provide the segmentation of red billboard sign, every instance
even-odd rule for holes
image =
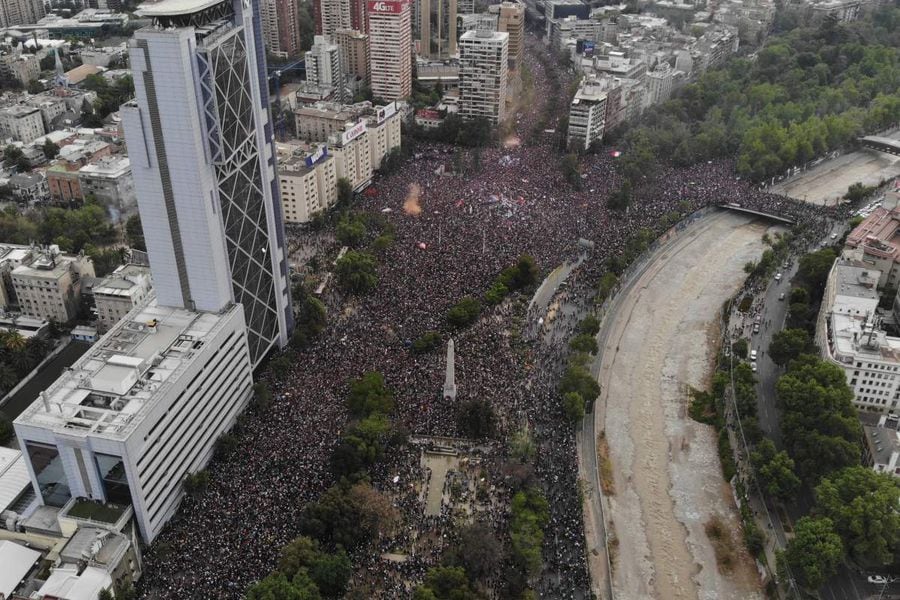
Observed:
[[[402,12],[404,2],[397,0],[371,0],[367,2],[367,9],[369,13],[382,14],[386,13],[389,14],[397,14]]]

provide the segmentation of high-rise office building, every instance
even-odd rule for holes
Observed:
[[[412,93],[412,52],[411,9],[409,0],[368,0],[367,5],[369,24],[369,51],[371,87],[373,96],[389,101],[406,98]]]
[[[298,0],[260,0],[260,9],[263,34],[266,51],[280,58],[297,55],[300,51]]]
[[[43,0],[2,0],[0,3],[0,29],[17,25],[34,24],[46,15],[45,6]]]
[[[499,16],[498,20],[497,31],[509,33],[509,42],[508,53],[510,69],[517,69],[522,62],[523,54],[525,15],[525,8],[523,4],[517,1],[504,1],[499,6]]]
[[[121,107],[121,112],[150,262],[154,270],[154,285],[160,305],[215,312],[235,301],[243,306],[251,361],[255,367],[271,349],[285,345],[292,323],[284,237],[268,103],[265,62],[257,3],[250,0],[160,0],[142,5],[142,15],[153,19],[154,26],[137,31],[128,46],[135,86],[135,100]]]
[[[509,33],[474,29],[463,34],[459,39],[460,57],[459,88],[459,114],[464,119],[487,118],[494,126],[505,119],[508,71],[508,55]]]
[[[313,4],[315,24],[315,33],[318,35],[333,35],[338,29],[349,29],[353,28],[351,3],[356,0],[314,0]]]
[[[417,0],[419,22],[418,27],[420,44],[419,49],[419,54],[425,57],[439,59],[448,58],[457,52],[457,0]]]
[[[341,58],[341,65],[345,74],[368,85],[369,79],[369,45],[368,36],[356,30],[341,29],[337,31],[334,36],[335,43],[339,46]]]

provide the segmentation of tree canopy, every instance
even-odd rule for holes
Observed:
[[[769,352],[770,356],[775,363],[780,366],[785,366],[790,361],[800,356],[801,354],[812,353],[814,349],[810,335],[805,329],[792,329],[788,328],[777,332],[773,335],[769,348]]]
[[[351,250],[337,261],[336,273],[339,284],[344,291],[356,294],[362,294],[374,288],[379,281],[376,272],[376,262],[373,256],[365,252]]]
[[[852,404],[853,394],[847,384],[843,370],[839,367],[810,355],[802,355],[791,363],[787,372],[779,378],[776,386],[778,398],[783,411],[782,428],[785,446],[796,463],[798,475],[807,482],[815,483],[822,477],[842,468],[859,464],[861,453],[860,441],[862,432],[856,412]]]
[[[900,486],[891,474],[877,473],[871,469],[861,466],[852,466],[836,472],[822,480],[815,490],[817,506],[821,513],[832,520],[835,530],[841,537],[847,550],[859,561],[871,564],[888,565],[893,563],[900,547]]]
[[[790,567],[792,572],[799,580],[800,584],[816,590],[834,573],[843,556],[843,548],[840,536],[834,531],[833,524],[829,518],[814,518],[807,516],[797,520],[794,529],[795,537],[790,540],[782,558]]]
[[[759,181],[781,174],[789,168],[853,141],[860,134],[880,130],[896,122],[900,107],[897,19],[898,9],[892,6],[876,11],[872,18],[831,27],[799,28],[784,34],[770,37],[755,59],[734,58],[722,69],[708,71],[671,100],[649,110],[640,126],[629,129],[622,142],[623,152],[620,164],[624,176],[634,181],[653,172],[656,161],[672,159],[676,164],[688,164],[727,155],[736,155],[738,174]]]

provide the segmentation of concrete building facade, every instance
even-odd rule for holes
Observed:
[[[607,92],[596,78],[585,78],[581,82],[571,103],[570,108],[567,136],[567,145],[570,150],[585,151],[589,149],[592,144],[601,142],[604,135],[607,110]]]
[[[457,0],[418,0],[417,4],[419,21],[418,25],[419,37],[419,56],[435,59],[445,59],[457,54]]]
[[[52,246],[35,251],[32,260],[13,269],[10,275],[20,311],[26,315],[66,324],[78,315],[81,298],[83,277],[94,277],[94,269],[92,261],[84,255],[68,255],[60,253],[58,247]]]
[[[92,289],[97,317],[98,330],[102,333],[107,332],[136,307],[140,305],[150,296],[152,284],[151,276],[149,268],[141,265],[129,264],[120,266],[112,273],[94,285]]]
[[[38,108],[22,105],[14,105],[0,109],[0,137],[15,140],[27,144],[44,135],[45,131],[41,112]]]
[[[412,92],[412,36],[410,4],[408,0],[368,0],[367,5],[369,25],[369,49],[371,88],[373,96],[389,101],[407,98]]]
[[[504,32],[509,35],[508,50],[509,69],[514,70],[522,63],[524,50],[525,22],[525,8],[522,3],[515,1],[510,2],[504,1],[499,5],[497,31]]]
[[[509,33],[475,30],[464,33],[459,39],[460,55],[460,116],[465,119],[485,118],[495,125],[505,120],[508,73],[508,53]]]
[[[336,31],[333,37],[340,50],[342,71],[348,76],[355,78],[367,86],[370,80],[369,63],[369,44],[368,35],[352,29],[341,29]]]

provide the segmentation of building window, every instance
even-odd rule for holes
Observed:
[[[26,447],[31,465],[35,474],[44,504],[55,507],[62,507],[70,500],[71,494],[68,482],[58,450],[55,446],[36,443],[28,441]]]
[[[107,501],[121,505],[128,505],[132,504],[129,486],[122,459],[120,457],[96,453],[95,458]]]

